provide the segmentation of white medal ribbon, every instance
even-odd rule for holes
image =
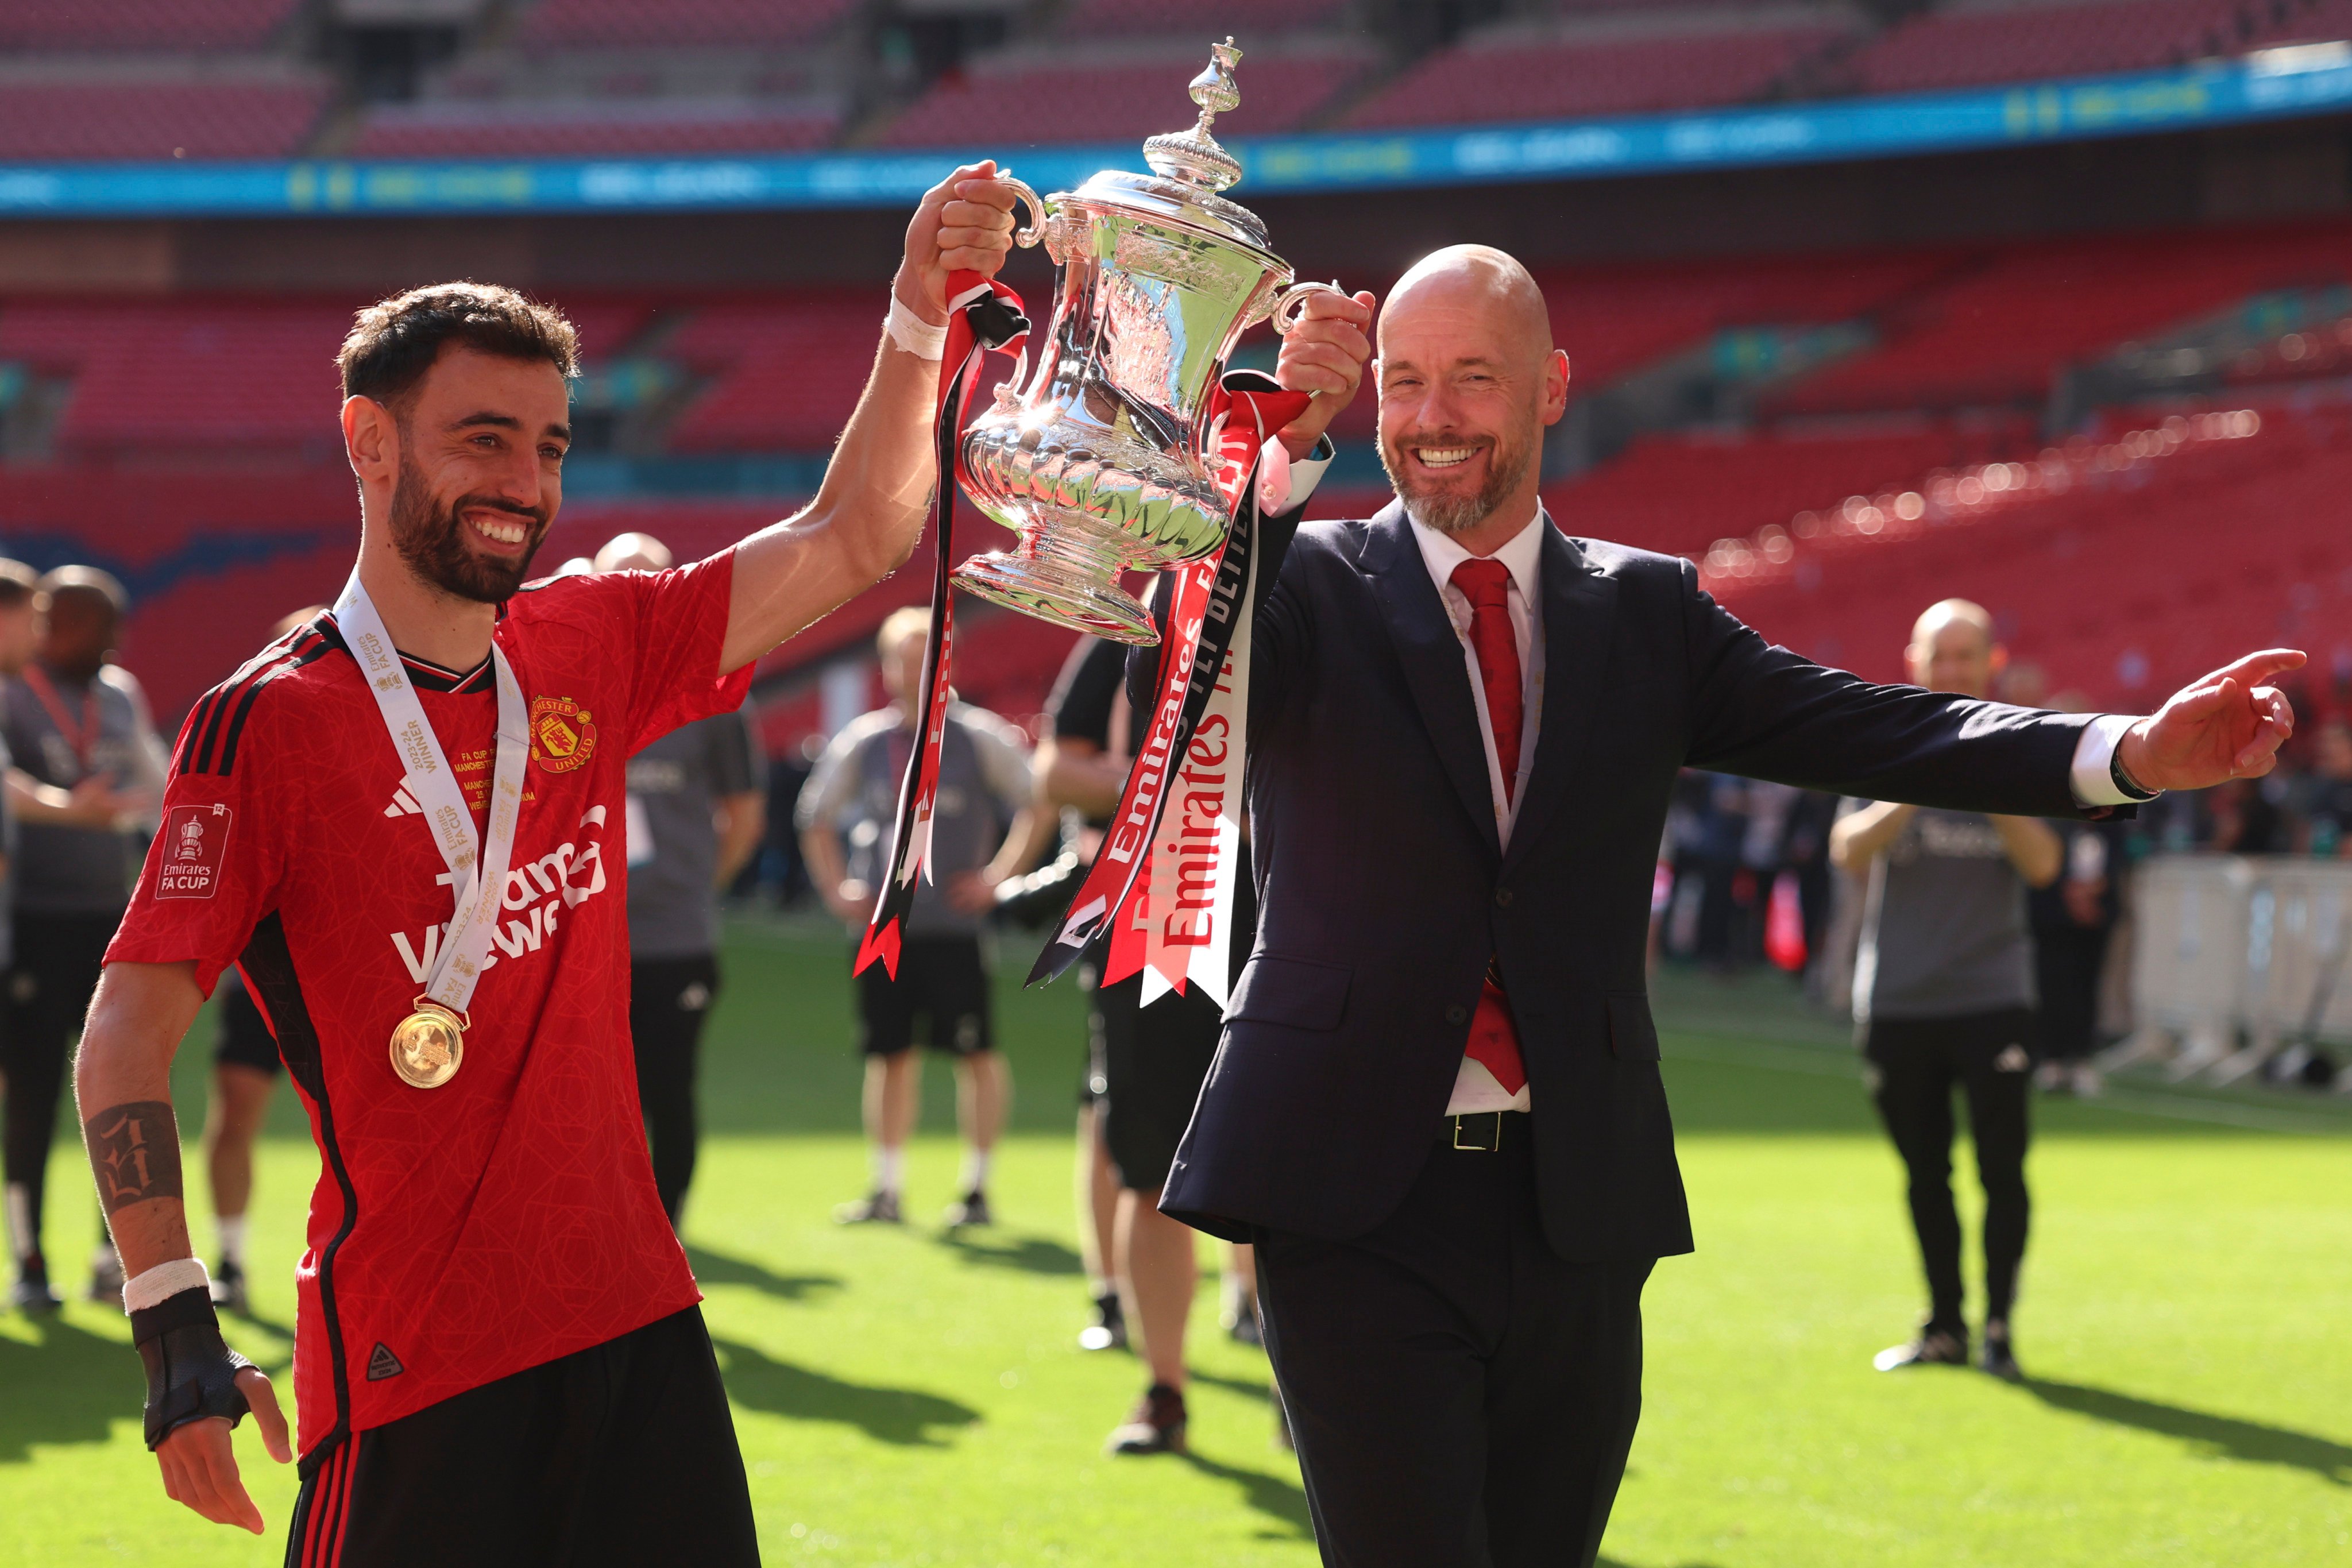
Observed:
[[[519,818],[529,744],[524,699],[504,652],[493,642],[490,654],[497,685],[498,725],[487,837],[478,845],[472,813],[382,619],[354,573],[332,612],[373,692],[396,753],[405,767],[404,786],[419,805],[449,871],[455,896],[454,914],[427,965],[422,995],[464,1019],[489,945],[505,888]]]

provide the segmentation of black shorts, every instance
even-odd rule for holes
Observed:
[[[698,1308],[689,1308],[623,1336],[454,1396],[307,1457],[285,1559],[288,1568],[574,1568],[677,1563],[719,1568],[756,1564],[760,1559],[745,1474],[717,1363]]]
[[[1181,995],[1162,996],[1148,1007],[1139,1006],[1140,974],[1096,989],[1091,999],[1090,1031],[1097,1046],[1097,1126],[1123,1188],[1149,1193],[1164,1185],[1215,1054],[1222,1031],[1223,1011],[1194,984]]]
[[[215,1058],[216,1065],[236,1065],[275,1076],[283,1067],[278,1044],[236,971],[230,970],[216,987],[219,1010]]]
[[[905,938],[895,982],[878,962],[857,977],[862,1052],[870,1056],[893,1056],[915,1045],[917,1019],[924,1020],[923,1043],[933,1049],[961,1057],[993,1048],[990,985],[977,935],[920,935]]]

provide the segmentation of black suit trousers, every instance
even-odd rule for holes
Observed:
[[[1558,1257],[1540,1230],[1528,1119],[1510,1116],[1502,1151],[1456,1151],[1437,1142],[1402,1205],[1370,1233],[1342,1242],[1261,1229],[1256,1256],[1266,1342],[1295,1436],[1324,1563],[1340,1568],[1590,1568],[1595,1560],[1639,1417],[1642,1352],[1639,1299],[1654,1261],[1570,1263]]]

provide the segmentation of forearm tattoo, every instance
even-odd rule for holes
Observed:
[[[85,1139],[104,1210],[110,1215],[125,1205],[158,1197],[181,1197],[183,1191],[180,1146],[173,1107],[166,1101],[125,1103],[107,1110],[85,1121]]]

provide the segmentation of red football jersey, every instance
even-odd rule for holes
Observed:
[[[682,723],[740,705],[751,670],[716,676],[727,617],[731,555],[676,571],[562,578],[530,587],[509,602],[496,632],[528,703],[531,742],[503,913],[470,1007],[461,1070],[441,1088],[413,1089],[390,1066],[389,1036],[412,1005],[455,907],[450,879],[364,678],[329,616],[273,647],[194,707],[177,742],[160,832],[108,962],[194,962],[205,992],[234,960],[272,1026],[323,1155],[300,1268],[294,1372],[303,1454],[496,1379],[612,1339],[698,1301],[698,1290],[657,1200],[640,1118],[629,1033],[624,764],[636,748]],[[493,761],[497,699],[488,663],[462,677],[412,659],[407,665],[426,714],[482,827]]]

